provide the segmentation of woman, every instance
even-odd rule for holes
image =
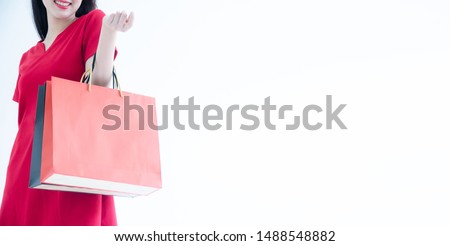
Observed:
[[[21,60],[19,70],[19,76],[14,94],[13,100],[19,103],[19,113],[18,118],[19,128],[10,158],[8,167],[3,199],[0,211],[0,225],[117,225],[113,196],[108,196],[33,189],[29,189],[28,186],[38,85],[54,76],[79,81],[85,70],[92,67],[93,59],[96,53],[95,68],[92,75],[92,83],[101,86],[108,86],[112,77],[113,62],[115,55],[115,39],[117,30],[124,32],[131,28],[133,21],[133,12],[129,15],[123,12],[112,14],[106,17],[102,11],[96,9],[96,0],[32,0],[33,14],[36,27],[42,40],[24,54]]]

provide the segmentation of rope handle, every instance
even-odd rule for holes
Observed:
[[[92,68],[88,68],[83,74],[80,80],[81,83],[88,83],[88,91],[91,91],[92,79],[92,75],[95,64],[96,56],[96,54],[94,54],[92,66]],[[113,66],[112,76],[113,80],[113,89],[117,88],[119,91],[120,96],[123,97],[123,93],[120,86],[116,71],[115,66]]]

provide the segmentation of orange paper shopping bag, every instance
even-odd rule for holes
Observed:
[[[155,98],[120,91],[94,85],[88,90],[89,85],[54,77],[45,85],[45,103],[41,106],[44,110],[42,131],[42,152],[33,150],[33,157],[30,176],[30,187],[35,188],[113,195],[130,196],[147,195],[161,188],[161,176],[158,133],[152,126],[156,126]],[[33,148],[39,146],[40,140],[35,138]],[[32,184],[32,180],[36,181],[36,176],[39,182]],[[33,170],[39,170],[38,176]]]

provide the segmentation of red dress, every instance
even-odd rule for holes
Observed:
[[[100,195],[33,189],[28,188],[30,166],[38,86],[53,76],[79,81],[85,69],[85,62],[96,52],[103,18],[105,14],[100,10],[95,10],[77,19],[61,33],[47,50],[42,42],[38,43],[23,55],[20,63],[19,76],[13,100],[19,103],[18,116],[18,131],[11,154],[7,171],[6,182],[0,212],[0,225],[117,225],[116,219],[114,201],[113,197]]]

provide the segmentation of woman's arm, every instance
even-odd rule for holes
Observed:
[[[92,84],[103,86],[108,86],[112,76],[113,65],[115,49],[116,37],[117,31],[126,32],[132,27],[134,19],[134,15],[132,11],[129,16],[124,12],[118,12],[104,17],[96,54],[95,68],[92,75]],[[87,60],[85,66],[86,70],[92,67],[93,57],[92,57]]]

